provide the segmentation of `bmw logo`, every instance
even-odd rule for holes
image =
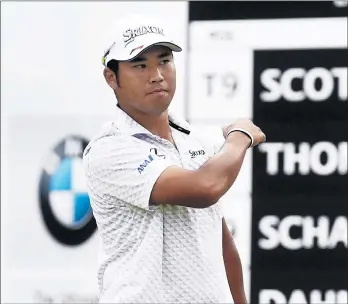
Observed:
[[[88,144],[87,140],[79,136],[70,136],[60,141],[49,154],[44,163],[39,185],[39,197],[42,216],[45,224],[48,230],[57,241],[65,245],[78,245],[89,239],[96,229],[96,223],[93,216],[86,185],[82,160],[83,151]]]

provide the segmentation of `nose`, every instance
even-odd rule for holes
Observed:
[[[151,73],[150,76],[150,83],[158,83],[163,81],[164,79],[164,78],[159,68],[157,68],[153,69],[150,73]]]

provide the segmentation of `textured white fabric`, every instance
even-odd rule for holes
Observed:
[[[222,216],[219,204],[203,209],[196,209],[177,206],[163,205],[153,206],[149,204],[150,194],[154,184],[161,173],[170,166],[179,166],[193,170],[197,169],[213,155],[213,145],[209,144],[205,145],[192,133],[188,135],[173,128],[172,133],[178,150],[168,141],[155,136],[138,124],[121,110],[117,108],[117,118],[106,126],[101,135],[91,141],[84,153],[84,162],[91,203],[102,241],[101,260],[98,275],[100,291],[100,303],[223,303],[232,302],[227,281],[222,252]],[[171,115],[171,120],[182,127],[189,129],[187,122],[177,120]]]

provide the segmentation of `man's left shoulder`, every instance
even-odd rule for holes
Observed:
[[[211,151],[211,154],[216,154],[221,148],[225,141],[222,130],[221,126],[215,125],[203,124],[201,123],[197,124],[193,123],[189,123],[187,120],[176,113],[170,110],[169,115],[170,121],[174,123],[180,127],[188,131],[188,135],[190,140],[195,140],[199,142],[202,147],[208,151]]]
[[[196,125],[191,125],[191,136],[193,137],[200,142],[203,147],[208,150],[214,155],[220,150],[225,141],[221,128],[216,126],[210,126],[204,125],[200,126]]]

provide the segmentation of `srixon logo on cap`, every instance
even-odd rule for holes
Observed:
[[[151,33],[160,35],[164,36],[163,29],[158,27],[152,26],[139,26],[141,27],[126,30],[123,34],[124,39],[125,47],[131,42],[138,36],[139,36]]]

